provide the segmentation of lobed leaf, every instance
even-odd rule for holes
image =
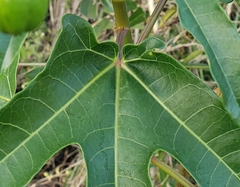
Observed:
[[[66,15],[63,19],[63,29],[59,37],[54,50],[44,70],[29,84],[25,90],[18,94],[5,106],[0,111],[0,187],[25,186],[31,178],[53,154],[65,146],[75,143],[80,145],[83,151],[87,167],[88,179],[87,186],[121,186],[132,187],[151,186],[148,173],[149,160],[155,151],[161,149],[167,151],[180,161],[193,175],[201,186],[215,187],[220,185],[230,187],[240,185],[239,148],[240,132],[239,128],[223,108],[220,100],[215,93],[174,59],[165,54],[155,52],[154,48],[163,48],[163,42],[154,38],[149,38],[139,45],[126,45],[123,49],[123,61],[118,61],[118,44],[111,42],[97,43],[91,27],[85,20],[73,15]]]

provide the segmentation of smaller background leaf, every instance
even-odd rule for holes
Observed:
[[[131,15],[129,19],[130,23],[131,28],[132,27],[136,25],[145,21],[145,17],[143,16],[145,16],[144,12],[142,8],[137,8]]]
[[[80,9],[81,13],[91,19],[95,19],[97,16],[97,4],[92,0],[83,0],[80,5]]]
[[[130,0],[126,0],[127,11],[132,11],[136,9],[137,7],[137,3],[134,1]],[[105,7],[108,11],[113,13],[114,12],[113,10],[112,1],[110,0],[102,0],[102,2]]]
[[[7,101],[8,100],[12,98],[15,93],[16,87],[16,72],[19,59],[19,57],[20,49],[25,39],[26,35],[27,34],[23,34],[15,37],[6,34],[0,33],[0,89],[0,107],[2,107]]]
[[[103,31],[106,31],[106,29],[110,29],[114,28],[114,23],[109,21],[109,20],[108,18],[104,18],[98,22],[99,23],[95,24],[93,28],[94,28],[97,38],[101,37],[103,35]]]
[[[223,96],[223,101],[226,109],[239,125],[240,123],[240,94],[239,90],[240,74],[240,63],[239,65],[240,57],[240,53],[239,49],[240,43],[240,39],[239,35],[234,26],[224,12],[217,1],[212,1],[204,0],[200,1],[186,0],[176,0],[178,7],[180,19],[185,28],[189,30],[197,39],[203,46],[210,60],[210,65],[213,77],[218,84]]]
[[[113,8],[112,4],[110,0],[102,0],[102,2],[107,10],[110,12],[113,12]]]
[[[38,67],[36,68],[35,68],[25,74],[24,77],[25,77],[31,80],[35,78],[44,68],[45,67]]]

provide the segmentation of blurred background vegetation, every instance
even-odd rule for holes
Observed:
[[[106,40],[115,40],[116,36],[113,9],[111,4],[111,0],[50,0],[50,4],[48,14],[46,18],[37,30],[30,32],[21,50],[21,57],[18,69],[17,79],[18,81],[17,92],[25,88],[30,81],[44,68],[45,64],[49,57],[59,33],[61,30],[61,17],[68,13],[76,14],[87,20],[93,27],[99,42]],[[162,39],[166,45],[162,52],[170,54],[212,88],[217,87],[211,75],[208,64],[208,59],[202,47],[189,32],[184,29],[180,24],[177,12],[177,7],[174,0],[168,0],[166,5],[153,29],[151,35]],[[86,171],[82,153],[77,145],[71,145],[60,151],[47,162],[42,169],[33,179],[27,187],[85,187]],[[133,35],[133,40],[137,41],[138,37],[145,25],[157,1],[151,0],[126,0],[129,13],[130,23]],[[176,186],[180,187],[181,185],[176,183],[172,178],[165,173],[154,166],[150,164],[149,172],[151,176],[153,186],[158,187],[172,187]],[[240,32],[240,0],[227,4],[220,4],[239,32]],[[176,160],[166,153],[159,151],[155,155],[169,165],[181,173],[190,180],[193,184],[197,186],[192,178]]]

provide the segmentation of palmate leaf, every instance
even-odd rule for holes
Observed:
[[[15,93],[16,87],[16,72],[19,59],[19,51],[25,39],[26,35],[26,33],[18,36],[13,36],[5,34],[4,34],[0,32],[0,108],[9,100],[12,98]]]
[[[181,20],[182,24],[196,37],[203,46],[210,60],[210,64],[212,73],[220,88],[223,96],[223,100],[227,110],[237,122],[240,125],[240,89],[239,85],[240,79],[240,52],[239,48],[240,44],[240,39],[239,35],[237,31],[225,14],[222,9],[219,5],[217,0],[212,0],[211,2],[207,0],[200,0],[202,1],[194,0],[176,0],[179,8],[179,13]],[[231,2],[225,0],[222,2]]]
[[[231,119],[224,109],[218,97],[196,77],[167,54],[153,52],[153,48],[162,47],[163,43],[157,39],[151,37],[139,45],[126,45],[123,50],[124,61],[118,61],[118,45],[112,42],[97,43],[91,26],[85,20],[73,15],[66,15],[63,19],[63,29],[45,69],[33,81],[25,90],[18,94],[5,106],[0,111],[0,187],[24,186],[31,178],[53,154],[62,148],[70,144],[79,144],[82,149],[87,166],[88,186],[121,186],[132,187],[151,186],[148,173],[149,160],[155,151],[161,149],[167,151],[180,161],[193,175],[201,186],[239,186],[240,166],[238,160],[240,153],[239,149],[240,133],[239,128]]]

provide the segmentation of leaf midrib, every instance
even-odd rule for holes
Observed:
[[[118,126],[119,120],[118,122],[119,114],[119,108],[120,88],[120,84],[121,66],[120,68],[117,64],[116,67],[116,87],[115,104],[115,117],[114,134],[114,161],[115,166],[114,171],[115,183],[115,187],[118,187],[118,178],[117,180],[118,174],[118,169],[117,165],[118,161],[117,162],[118,158],[117,159],[118,151],[117,153],[118,149]]]

